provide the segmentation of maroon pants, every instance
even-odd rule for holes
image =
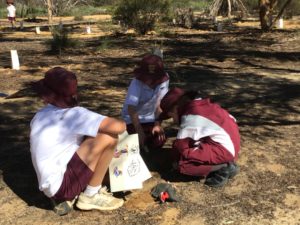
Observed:
[[[174,142],[173,147],[175,151],[173,152],[178,155],[176,156],[178,161],[179,171],[184,174],[194,176],[200,176],[204,177],[208,175],[211,170],[213,165],[224,164],[224,163],[233,162],[235,159],[231,153],[218,143],[214,142],[209,138],[201,139],[201,143],[198,147],[193,146],[194,141],[189,138],[185,138],[187,139],[182,139],[178,140],[178,139]]]
[[[159,140],[158,135],[154,135],[152,134],[152,130],[154,126],[154,123],[143,123],[141,125],[145,134],[145,140],[144,144],[150,148],[161,148],[164,144],[167,141],[163,141]],[[132,134],[137,133],[134,128],[133,124],[128,124],[127,126],[127,130],[128,134]]]

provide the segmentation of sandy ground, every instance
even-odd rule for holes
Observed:
[[[201,20],[193,30],[165,26],[151,35],[140,37],[131,32],[123,33],[119,27],[105,22],[90,23],[92,34],[86,34],[86,23],[70,26],[70,37],[79,41],[77,46],[66,50],[59,56],[50,52],[46,41],[51,39],[50,33],[45,27],[39,36],[35,32],[35,27],[41,24],[30,24],[22,31],[2,28],[0,32],[1,43],[0,54],[0,173],[0,224],[26,224],[30,225],[47,224],[119,224],[206,225],[226,224],[243,225],[300,225],[299,135],[300,129],[300,20],[286,21],[284,29],[263,33],[259,31],[257,22],[250,22],[226,24],[222,32],[216,32],[213,23]],[[227,109],[237,118],[240,128],[242,143],[242,148],[238,163],[241,169],[240,173],[223,188],[213,189],[203,186],[203,180],[194,178],[190,179],[166,172],[163,159],[160,163],[148,162],[153,177],[144,184],[144,188],[125,194],[125,206],[113,212],[90,211],[86,213],[76,209],[64,217],[59,217],[52,211],[49,201],[38,190],[36,177],[31,163],[28,138],[30,121],[36,111],[43,105],[28,88],[28,82],[40,79],[45,71],[54,66],[63,66],[75,72],[78,76],[81,104],[102,114],[119,117],[127,87],[132,77],[131,73],[137,61],[157,43],[162,43],[165,56],[166,68],[171,77],[171,86],[180,86],[186,88],[197,88]],[[176,186],[181,201],[177,203],[157,204],[151,196],[150,191],[157,183],[169,181]],[[11,69],[9,50],[18,49],[21,67],[18,71]],[[167,121],[163,124],[170,139],[163,150],[170,151],[170,145],[176,134],[176,128]]]

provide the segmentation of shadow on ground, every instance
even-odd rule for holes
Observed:
[[[281,204],[284,198],[275,191],[266,197],[265,192],[283,188],[285,182],[292,187],[294,181],[291,177],[295,172],[295,160],[287,154],[279,157],[280,152],[272,142],[276,138],[282,139],[285,128],[291,130],[300,124],[299,113],[300,85],[294,74],[299,75],[300,65],[297,64],[300,58],[299,48],[296,44],[293,50],[282,42],[283,50],[275,50],[270,46],[285,35],[294,38],[297,34],[292,32],[286,33],[273,33],[264,38],[258,30],[239,30],[238,32],[191,34],[177,34],[176,38],[157,37],[158,41],[164,38],[165,62],[171,78],[171,86],[178,86],[189,89],[196,89],[229,110],[239,123],[244,145],[242,150],[246,155],[242,162],[242,172],[240,178],[236,183],[244,188],[237,196],[226,193],[226,189],[214,192],[200,186],[198,178],[186,178],[175,173],[169,174],[161,161],[148,164],[152,171],[160,173],[163,179],[180,183],[179,193],[186,197],[186,201],[175,206],[181,213],[178,217],[189,214],[189,210],[199,213],[200,205],[207,224],[221,224],[226,214],[225,210],[218,214],[216,208],[207,208],[206,205],[231,204],[236,197],[239,201],[230,210],[236,209],[239,213],[247,218],[268,211],[269,213],[261,214],[264,219],[274,219],[274,202]],[[45,70],[56,65],[64,66],[75,71],[78,77],[81,105],[106,115],[119,117],[128,85],[132,76],[132,71],[137,62],[154,38],[145,38],[131,37],[130,42],[125,38],[110,37],[114,47],[107,51],[97,52],[96,48],[104,41],[97,38],[87,41],[84,48],[68,50],[60,57],[45,54],[47,50],[42,42],[33,43],[34,47],[29,47],[16,38],[17,46],[23,48],[22,54],[28,56],[21,61],[26,68],[21,77],[18,73],[11,72],[0,80],[1,93],[5,94],[14,89],[14,93],[0,97],[0,128],[0,167],[4,183],[0,185],[0,189],[7,187],[30,206],[45,209],[50,209],[49,201],[37,190],[37,180],[31,162],[29,148],[29,126],[32,116],[43,105],[28,88],[28,82],[39,79]],[[273,172],[257,169],[255,163],[277,162],[277,156],[284,161],[289,168],[290,179],[286,176],[279,177]],[[147,224],[159,224],[154,212],[159,213],[159,207],[152,211],[145,208],[146,213],[139,217]],[[176,126],[168,123],[165,127],[168,135],[172,140],[176,135]],[[261,153],[265,149],[259,149],[259,143],[272,146],[268,157]],[[201,196],[194,199],[187,195],[188,191]],[[9,60],[4,53],[0,53],[0,59]],[[123,216],[128,212],[124,209],[119,216]],[[269,202],[265,205],[261,205],[262,199]],[[135,221],[128,218],[127,224]],[[252,151],[253,144],[258,152]],[[162,206],[164,213],[168,206]],[[39,58],[39,68],[35,59]],[[292,132],[287,138],[293,138]],[[282,187],[275,187],[279,182]],[[170,146],[164,148],[167,152]],[[85,215],[95,215],[91,212]]]

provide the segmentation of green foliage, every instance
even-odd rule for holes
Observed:
[[[117,4],[119,0],[93,0],[93,5],[96,6],[104,6]]]
[[[97,23],[97,25],[99,29],[99,30],[103,30],[105,32],[109,32],[114,33],[118,31],[119,31],[119,26],[117,24],[113,24],[112,21],[107,21],[99,20]]]
[[[6,8],[0,8],[0,18],[6,18],[7,16],[7,12]]]
[[[295,15],[300,15],[300,1],[298,0],[293,0],[290,4],[286,9],[284,13],[284,15],[290,15],[288,16]],[[259,6],[259,0],[243,0],[243,2],[247,8],[250,12],[254,10],[258,10]],[[286,1],[287,0],[278,0],[277,6],[275,7],[275,11],[279,11],[283,5]]]
[[[96,49],[96,51],[102,52],[107,50],[113,46],[112,41],[106,37],[102,39],[101,42],[100,47],[99,45]]]
[[[194,10],[195,11],[206,11],[209,7],[212,4],[213,0],[171,0],[171,6],[173,9],[174,10],[178,8],[186,9],[190,8]]]
[[[36,18],[37,16],[41,16],[46,15],[47,12],[45,8],[30,6],[28,6],[24,5],[23,9],[22,6],[18,7],[17,10],[17,14],[21,15],[25,18]]]
[[[283,14],[286,15],[288,17],[290,17],[296,15],[300,15],[300,1],[298,0],[293,0],[290,4],[286,9],[285,13]],[[279,7],[281,8],[284,3],[282,0],[279,0]]]
[[[61,15],[66,16],[72,16],[77,17],[82,16],[80,17],[87,15],[92,15],[103,14],[107,13],[106,10],[106,8],[102,7],[96,7],[89,5],[80,5],[82,6],[77,6],[68,11],[66,11]]]
[[[58,26],[52,26],[50,29],[52,35],[52,39],[48,41],[48,43],[52,52],[57,53],[60,55],[61,55],[62,51],[68,49],[66,48],[71,48],[76,46],[78,43],[78,42],[68,37],[68,31],[66,28],[62,28]]]
[[[170,8],[170,0],[163,0],[159,1],[155,0],[121,0],[114,13],[114,19],[120,21],[124,24],[130,28],[134,28],[137,32],[141,34],[145,34],[149,31],[153,30],[157,21],[165,14],[167,14]]]
[[[197,0],[195,1],[190,1],[190,7],[195,11],[207,11],[212,3],[214,1],[212,0],[205,0],[199,1],[201,0]]]
[[[83,20],[83,16],[81,15],[75,15],[74,18],[75,21],[82,21]]]
[[[259,0],[243,0],[243,2],[246,8],[250,11],[258,9],[259,4]]]
[[[17,3],[15,4],[16,10],[16,17],[19,18],[23,17],[24,18],[35,18],[38,16],[42,16],[47,14],[46,8],[44,8],[40,6],[33,6],[23,5],[19,3]],[[7,16],[7,8],[6,10],[7,5],[2,5],[4,6],[0,8],[0,18],[6,18]]]
[[[189,7],[192,1],[190,0],[172,0],[171,3],[172,7],[175,8],[184,8]]]

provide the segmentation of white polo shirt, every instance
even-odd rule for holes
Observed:
[[[155,115],[156,111],[159,106],[161,100],[168,91],[169,85],[169,80],[166,81],[158,85],[153,89],[147,85],[140,81],[134,78],[131,82],[128,91],[123,107],[122,114],[123,118],[127,124],[132,124],[131,119],[128,113],[128,105],[136,106],[140,123],[146,123],[155,121]]]
[[[16,15],[16,10],[15,6],[11,4],[11,5],[8,6],[7,9],[8,12],[7,17],[15,17]]]
[[[65,108],[63,109],[49,104],[37,112],[31,122],[30,147],[32,162],[37,175],[40,190],[44,192],[46,196],[51,197],[55,195],[62,183],[64,174],[68,163],[78,148],[85,136],[95,137],[97,135],[101,122],[106,117],[82,107]]]

